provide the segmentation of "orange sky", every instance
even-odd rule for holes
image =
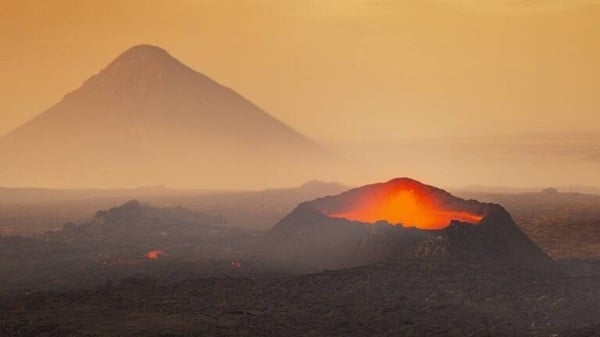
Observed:
[[[390,142],[400,138],[490,134],[515,132],[600,130],[600,1],[424,0],[389,1],[385,0],[272,0],[158,1],[154,0],[100,1],[57,0],[51,1],[1,0],[0,13],[0,134],[7,132],[55,103],[127,48],[135,44],[148,43],[161,46],[185,63],[239,92],[272,114],[324,144],[349,144],[361,142]]]

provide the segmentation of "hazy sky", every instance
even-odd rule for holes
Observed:
[[[50,1],[0,0],[0,135],[47,109],[130,46],[142,43],[159,45],[188,65],[239,92],[278,118],[325,144],[371,142],[390,142],[400,138],[490,134],[520,132],[600,130],[600,0],[340,0],[177,0],[166,1],[146,0],[56,0]]]

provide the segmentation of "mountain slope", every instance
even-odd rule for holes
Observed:
[[[202,187],[251,187],[249,180],[258,186],[273,186],[300,182],[315,178],[322,163],[327,162],[329,154],[318,145],[269,115],[240,95],[182,64],[161,48],[143,45],[128,49],[98,74],[90,78],[78,89],[66,95],[63,100],[29,122],[0,139],[0,185],[17,186],[85,187],[94,186],[135,186],[153,184]],[[314,165],[316,170],[308,170],[310,164]]]

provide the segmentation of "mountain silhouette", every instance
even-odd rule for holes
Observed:
[[[183,187],[244,188],[295,184],[319,177],[320,169],[330,161],[331,155],[320,146],[273,117],[234,91],[187,67],[161,48],[147,45],[140,45],[125,51],[98,74],[90,78],[78,89],[68,94],[57,104],[0,139],[0,185],[10,186],[85,187],[128,187],[152,184],[163,184]]]

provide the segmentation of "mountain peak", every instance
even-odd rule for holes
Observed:
[[[145,53],[167,53],[166,50],[158,46],[149,44],[139,44],[131,47],[122,53],[138,52]]]
[[[97,86],[119,91],[126,90],[126,92],[133,90],[138,91],[145,91],[155,83],[173,82],[175,80],[191,74],[197,74],[193,70],[184,65],[166,51],[166,50],[154,45],[136,45],[124,51],[105,68],[98,74],[90,79],[87,83],[95,87]],[[161,85],[159,89],[165,89]]]
[[[130,48],[121,53],[116,59],[115,61],[147,59],[153,59],[166,61],[167,60],[175,60],[166,50],[160,47],[152,45],[144,44],[140,44],[142,45],[137,45]]]
[[[124,51],[99,73],[84,83],[85,90],[100,93],[108,93],[109,95],[123,97],[127,96],[136,97],[160,96],[161,92],[167,92],[175,89],[172,84],[187,82],[190,77],[201,77],[206,80],[203,76],[179,61],[165,50],[156,46],[143,44],[134,46]]]

